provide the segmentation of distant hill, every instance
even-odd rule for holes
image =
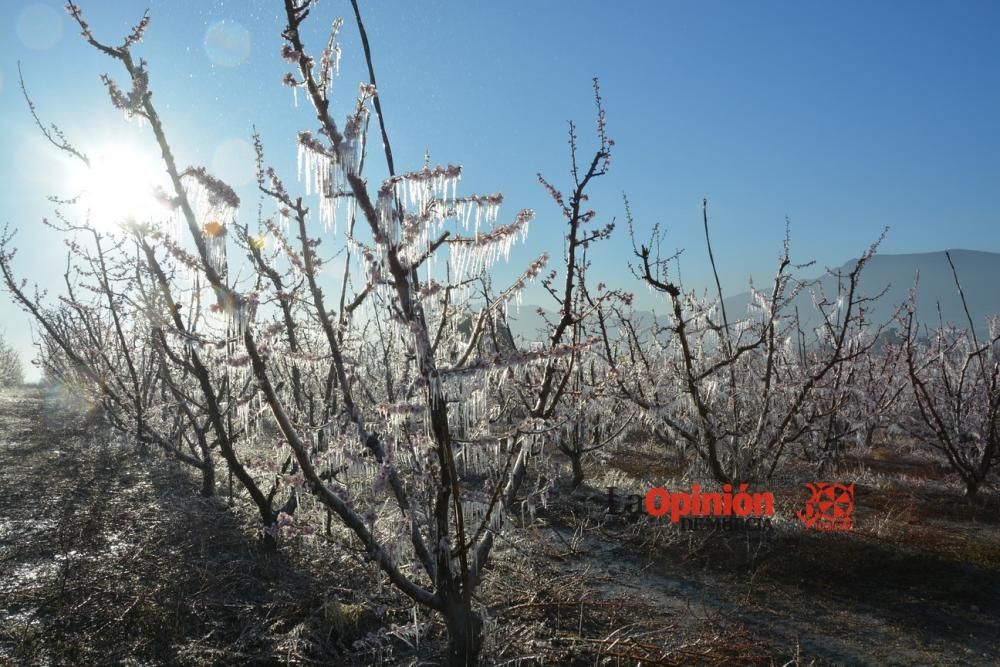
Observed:
[[[938,307],[940,303],[940,316],[945,322],[966,328],[967,319],[944,251],[930,253],[908,254],[880,254],[873,257],[863,271],[860,289],[863,294],[873,296],[888,287],[886,294],[875,303],[869,319],[875,323],[887,321],[899,305],[906,301],[918,275],[916,306],[918,321],[930,327],[936,326],[939,320]],[[970,312],[978,333],[986,332],[986,317],[1000,314],[1000,253],[966,250],[949,250],[958,273]],[[726,298],[726,307],[731,316],[747,313],[751,293],[746,292]],[[811,295],[804,292],[795,301],[802,315],[815,312]],[[837,280],[831,276],[823,276],[819,283],[826,294],[833,297],[837,294]],[[835,270],[847,274],[857,263],[856,257]],[[818,324],[818,317],[803,323],[810,326]]]
[[[919,272],[916,303],[918,321],[932,327],[938,324],[938,303],[943,321],[965,327],[967,322],[944,250],[930,253],[908,254],[881,254],[874,256],[863,272],[860,288],[863,294],[873,296],[888,287],[886,294],[874,304],[869,320],[876,323],[887,321],[899,305],[906,301]],[[986,317],[1000,314],[1000,253],[969,250],[950,250],[978,333],[986,333]],[[545,328],[544,320],[537,312],[538,306],[525,304],[518,310],[512,307],[508,313],[513,336],[526,340],[537,340],[539,331]],[[805,329],[819,324],[810,292],[804,292],[793,302],[799,309]],[[745,292],[725,298],[726,310],[732,320],[745,315],[750,302],[750,292]],[[825,274],[818,283],[829,297],[836,298],[838,280]],[[833,270],[846,274],[858,263],[856,258]],[[761,276],[756,283],[759,289],[768,289],[771,276]],[[653,317],[652,311],[636,311],[641,322],[650,322]],[[820,268],[811,275],[798,276],[804,279],[820,277],[824,269]],[[550,320],[557,319],[547,307],[545,311]],[[662,315],[668,310],[665,304],[656,311]]]

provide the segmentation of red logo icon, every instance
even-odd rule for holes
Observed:
[[[854,484],[847,485],[823,482],[805,484],[812,496],[807,500],[804,509],[796,513],[798,517],[807,528],[825,531],[843,531],[852,530],[854,525],[853,517],[854,503]]]

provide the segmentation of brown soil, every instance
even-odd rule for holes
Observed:
[[[879,474],[856,480],[857,527],[850,534],[807,531],[793,516],[802,491],[791,486],[774,489],[780,503],[771,533],[681,532],[663,520],[608,517],[603,488],[557,493],[531,523],[507,532],[499,542],[479,600],[489,619],[483,665],[792,665],[863,664],[989,665],[1000,663],[1000,512],[995,495],[976,507],[967,505],[942,470],[911,459],[872,459]],[[404,628],[414,621],[414,606],[387,585],[380,586],[359,553],[321,537],[295,539],[271,555],[260,548],[251,516],[229,507],[226,497],[201,499],[196,479],[154,455],[142,455],[40,391],[0,394],[0,664],[35,665],[439,664],[444,637],[440,620],[418,610],[419,635]],[[635,491],[640,491],[651,467],[638,465],[647,454],[632,446],[618,461],[636,474]],[[665,464],[663,474],[676,474],[676,466]]]

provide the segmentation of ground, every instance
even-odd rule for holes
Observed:
[[[779,504],[773,532],[681,532],[662,520],[607,515],[605,484],[641,491],[647,476],[668,479],[671,471],[650,465],[658,453],[638,446],[615,453],[580,491],[563,490],[500,541],[479,601],[488,614],[483,665],[783,665],[870,664],[983,665],[1000,663],[1000,511],[995,495],[970,506],[944,471],[930,461],[897,452],[876,451],[863,460],[849,460],[836,475],[856,482],[857,526],[850,534],[807,531],[793,516],[803,492],[794,486],[774,488]],[[0,394],[0,665],[437,664],[443,640],[441,623],[380,582],[359,554],[318,536],[285,542],[276,554],[265,552],[240,501],[230,507],[224,481],[218,498],[203,499],[191,474],[104,432],[86,414],[64,408],[59,397],[31,390]]]

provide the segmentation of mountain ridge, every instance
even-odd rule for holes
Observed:
[[[862,295],[873,296],[886,288],[886,292],[873,306],[869,319],[873,323],[888,322],[888,329],[896,325],[888,321],[896,309],[908,300],[910,289],[917,283],[915,304],[918,322],[933,328],[940,320],[967,329],[967,320],[946,254],[951,254],[978,335],[987,332],[987,317],[1000,314],[1000,253],[975,249],[953,248],[945,250],[916,253],[880,253],[873,256],[863,271],[859,287]],[[512,332],[525,340],[535,340],[537,330],[545,324],[537,313],[538,305],[524,303],[517,312],[512,308],[509,317]],[[725,297],[724,303],[731,318],[743,317],[751,301],[751,294],[749,290]],[[818,326],[818,317],[811,319],[807,315],[815,313],[811,292],[805,289],[793,302],[792,307],[796,307],[804,314],[803,327]],[[836,295],[836,278],[814,265],[822,275],[798,276],[805,280],[813,281],[828,295]],[[859,258],[852,258],[839,266],[827,268],[845,274],[854,268]],[[643,320],[662,314],[660,308],[633,311]],[[542,307],[551,321],[553,309]]]

